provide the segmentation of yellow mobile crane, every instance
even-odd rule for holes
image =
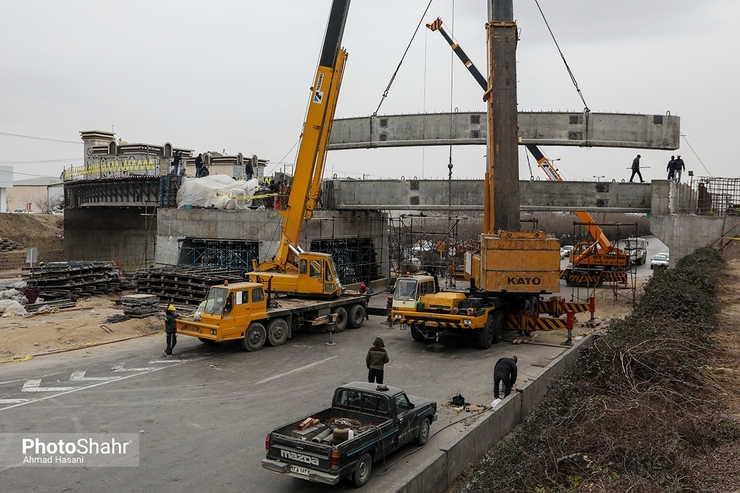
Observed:
[[[566,327],[566,321],[558,317],[568,310],[587,311],[587,304],[567,304],[557,296],[544,301],[541,296],[560,291],[560,261],[558,240],[541,231],[528,232],[504,230],[495,226],[519,220],[518,194],[514,194],[517,202],[508,218],[499,209],[506,201],[495,202],[496,184],[494,172],[507,179],[515,176],[517,148],[515,49],[518,40],[516,24],[513,20],[512,0],[493,1],[492,18],[486,25],[490,75],[489,82],[477,73],[486,95],[488,118],[488,146],[484,193],[484,223],[477,247],[465,253],[465,277],[470,283],[469,292],[445,291],[420,295],[416,303],[395,304],[406,296],[419,295],[420,289],[413,290],[414,278],[399,278],[394,293],[392,320],[410,327],[412,336],[416,341],[435,340],[438,344],[440,335],[450,334],[475,336],[479,347],[485,349],[502,340],[505,327],[526,332]],[[472,65],[464,54],[461,58],[469,70]],[[452,45],[458,55],[463,51],[456,45]],[[541,318],[540,313],[547,314],[551,318]]]
[[[566,280],[566,284],[572,284],[594,286],[605,281],[609,282],[628,283],[626,270],[630,263],[629,255],[613,245],[598,225],[590,213],[583,211],[578,211],[574,213],[584,225],[594,240],[593,242],[578,242],[570,253],[570,261],[572,266],[561,272],[561,278]],[[462,62],[480,85],[484,92],[484,101],[490,96],[488,83],[462,49],[451,37],[444,28],[442,19],[438,17],[433,23],[425,25],[432,31],[439,31]],[[540,150],[536,145],[529,144],[525,146],[536,160],[538,165],[550,181],[564,181],[562,176],[554,165]]]
[[[279,212],[283,219],[281,235],[277,251],[272,260],[259,264],[253,260],[253,271],[247,274],[247,279],[253,282],[269,283],[271,290],[281,293],[330,298],[340,296],[343,291],[334,262],[329,254],[303,251],[299,245],[303,221],[311,218],[321,189],[324,168],[330,134],[339,94],[344,68],[348,53],[340,47],[350,0],[334,0],[315,77],[295,166],[295,172],[286,209]]]
[[[328,141],[339,92],[347,52],[340,46],[350,0],[334,0],[315,77],[295,169],[295,175],[286,210],[281,213],[283,220],[281,239],[278,250],[272,261],[257,265],[253,263],[254,271],[246,275],[246,282],[228,283],[211,287],[197,317],[184,317],[177,320],[177,333],[195,337],[208,345],[230,340],[239,340],[246,351],[259,351],[266,342],[273,346],[280,346],[297,330],[340,332],[347,327],[359,328],[365,319],[365,297],[358,294],[345,293],[337,275],[337,270],[330,255],[323,253],[303,252],[298,245],[303,221],[310,218],[320,191]]]

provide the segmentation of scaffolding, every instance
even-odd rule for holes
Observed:
[[[595,296],[596,288],[604,286],[612,291],[614,302],[621,296],[625,296],[635,302],[636,298],[637,276],[637,265],[629,260],[627,267],[618,268],[610,270],[599,266],[592,266],[578,267],[577,271],[583,272],[584,283],[568,284],[571,289],[571,302],[587,302],[591,296]],[[589,228],[595,226],[600,227],[617,248],[621,241],[638,236],[638,223],[611,222],[595,223],[573,222],[573,237],[576,243],[596,241],[590,235]],[[561,275],[561,279],[565,275],[566,270]],[[568,268],[574,268],[570,263]],[[625,288],[628,292],[624,293]]]
[[[252,259],[259,259],[259,243],[254,241],[235,240],[189,238],[179,239],[180,245],[179,250],[178,265],[185,266],[195,266],[213,268],[226,268],[233,271],[238,271],[243,274],[251,270]]]

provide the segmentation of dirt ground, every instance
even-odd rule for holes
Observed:
[[[64,232],[63,227],[63,216],[47,214],[36,214],[2,213],[0,217],[0,239],[7,238],[19,243],[25,247],[36,246],[40,252],[63,249]]]

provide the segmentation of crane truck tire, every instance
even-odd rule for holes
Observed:
[[[413,340],[417,342],[423,342],[425,339],[425,337],[419,329],[413,326],[412,325],[410,329]]]
[[[501,311],[495,311],[492,315],[493,323],[492,331],[493,335],[492,340],[493,343],[497,344],[503,341],[504,335],[505,314]]]
[[[268,323],[267,328],[267,342],[272,346],[280,346],[286,342],[288,335],[288,324],[283,318],[275,318]]]
[[[342,307],[337,307],[331,312],[336,314],[335,332],[339,333],[345,330],[347,326],[348,322],[348,318],[347,311]]]
[[[242,339],[242,348],[247,351],[251,352],[260,350],[264,345],[266,338],[266,329],[261,323],[253,322],[247,329],[244,339]]]
[[[360,328],[364,322],[366,313],[364,307],[360,304],[355,304],[350,307],[348,313],[348,318],[349,328],[354,329]]]

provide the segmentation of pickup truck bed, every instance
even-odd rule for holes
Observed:
[[[305,480],[335,485],[343,477],[351,479],[357,487],[369,481],[373,463],[413,440],[422,446],[429,437],[429,427],[436,418],[436,403],[416,397],[408,396],[395,386],[379,391],[375,384],[355,382],[336,389],[331,407],[277,428],[266,437],[267,456],[262,462],[264,468]],[[301,429],[300,425],[312,418],[320,422],[316,425]]]

